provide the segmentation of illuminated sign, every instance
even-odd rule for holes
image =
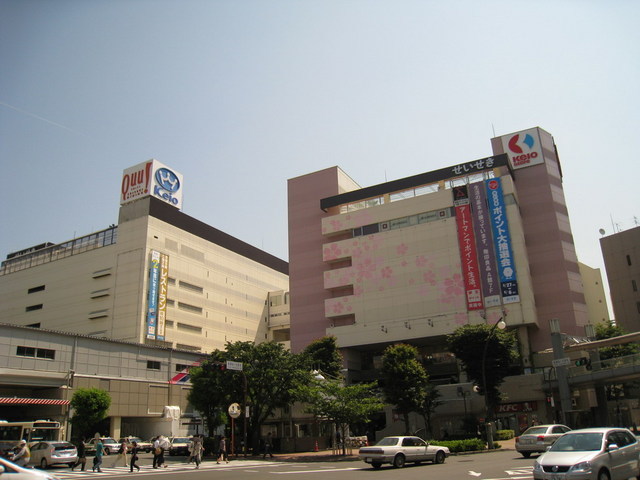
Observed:
[[[544,163],[543,153],[538,130],[535,128],[515,133],[500,137],[505,151],[509,157],[509,160],[513,169],[518,169]]]
[[[153,196],[180,209],[182,205],[182,188],[183,178],[181,174],[153,159],[148,161],[124,170],[121,186],[120,199],[120,205],[148,196]]]

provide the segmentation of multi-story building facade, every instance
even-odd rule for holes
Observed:
[[[640,227],[636,227],[606,236],[602,237],[600,241],[609,285],[613,311],[616,323],[629,333],[640,331]]]
[[[224,349],[228,341],[264,341],[270,339],[270,292],[280,300],[278,338],[287,342],[289,333],[280,324],[287,317],[288,263],[182,213],[175,203],[181,188],[173,192],[161,189],[154,195],[156,173],[174,172],[153,160],[124,171],[119,225],[60,244],[45,243],[37,247],[8,255],[0,270],[0,322],[37,327],[205,353],[217,349]],[[137,195],[135,190],[143,182],[147,193]]]
[[[440,383],[465,382],[454,357],[447,351],[445,337],[462,325],[485,323],[495,325],[502,318],[519,339],[523,373],[533,373],[550,363],[550,357],[541,353],[551,347],[550,319],[559,319],[563,334],[584,336],[589,317],[562,186],[562,171],[553,137],[539,127],[492,139],[493,156],[373,186],[362,188],[337,166],[288,180],[291,309],[291,346],[298,352],[314,339],[327,334],[336,336],[352,380],[372,378],[384,348],[398,341],[417,345],[423,357],[430,363],[429,374]],[[511,400],[529,406],[538,404],[540,418],[550,417],[539,378],[524,396],[521,383],[511,394]]]

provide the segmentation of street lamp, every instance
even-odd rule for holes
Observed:
[[[482,369],[482,380],[484,392],[485,407],[486,413],[485,423],[488,449],[492,449],[494,448],[492,427],[489,421],[490,411],[490,404],[488,396],[488,391],[486,379],[486,359],[489,343],[495,332],[496,328],[503,330],[506,328],[506,324],[503,320],[503,317],[499,317],[501,318],[493,325],[487,338],[484,346],[481,365]]]

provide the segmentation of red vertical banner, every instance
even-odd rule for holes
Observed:
[[[468,310],[480,310],[484,308],[481,290],[481,280],[478,263],[478,258],[469,202],[468,194],[466,186],[453,187],[454,203],[456,214],[457,233],[461,259],[461,265],[463,276]]]

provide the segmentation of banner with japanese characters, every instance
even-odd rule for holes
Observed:
[[[479,272],[481,281],[485,307],[499,306],[501,304],[500,283],[498,277],[495,252],[493,246],[493,241],[489,213],[487,207],[487,199],[484,184],[480,182],[469,184],[469,198],[471,206],[472,216],[476,245],[478,254]]]
[[[514,260],[508,224],[507,214],[504,199],[501,180],[497,177],[485,181],[487,193],[489,213],[490,213],[494,247],[497,259],[498,271],[500,280],[503,303],[514,303],[520,301]]]
[[[462,270],[468,310],[481,310],[484,308],[482,296],[477,254],[468,195],[467,186],[462,186],[453,187],[454,206],[456,211],[456,220]]]
[[[149,277],[146,329],[146,339],[156,339],[157,315],[157,309],[160,268],[160,253],[155,250],[151,252],[149,275]]]
[[[159,282],[157,324],[157,340],[164,340],[165,336],[166,315],[168,283],[169,261],[169,256],[165,254],[160,254],[160,271]]]

